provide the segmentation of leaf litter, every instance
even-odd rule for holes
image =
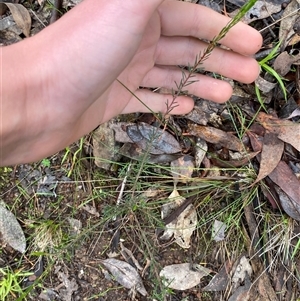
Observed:
[[[102,260],[102,264],[110,271],[117,282],[118,282],[125,287],[129,289],[133,289],[138,291],[141,295],[146,296],[147,292],[139,275],[135,268],[134,268],[129,264],[126,262],[118,260],[113,258],[109,258],[109,259]]]
[[[228,114],[226,105],[213,104],[205,100],[197,99],[195,109],[185,117],[189,122],[180,129],[180,124],[174,117],[175,127],[179,128],[178,133],[160,125],[152,119],[151,124],[143,121],[131,122],[114,122],[114,124],[104,125],[105,130],[93,142],[94,156],[108,162],[118,160],[112,156],[112,149],[116,148],[114,152],[137,161],[147,155],[147,162],[166,165],[170,168],[175,186],[191,191],[190,185],[194,178],[201,177],[205,180],[212,175],[212,169],[216,168],[220,178],[229,176],[221,168],[247,167],[254,162],[258,172],[255,184],[264,183],[264,188],[272,189],[273,199],[278,199],[281,207],[292,218],[299,221],[299,180],[293,167],[299,165],[299,147],[299,121],[298,116],[299,100],[291,88],[290,95],[297,107],[287,111],[284,119],[265,113],[259,113],[253,125],[261,124],[263,130],[259,133],[248,132],[244,137],[237,137],[232,126],[228,131]],[[280,22],[279,31],[279,40],[283,41],[279,54],[271,63],[277,72],[292,84],[294,80],[292,69],[299,73],[299,65],[298,54],[288,47],[299,44],[299,35],[297,30],[298,10],[299,1],[293,0],[283,9],[283,1],[258,1],[246,17],[246,24],[260,19],[268,22]],[[250,271],[248,259],[242,264],[235,258],[235,266],[231,266],[233,261],[226,261],[223,267],[215,277],[220,276],[214,287],[212,279],[207,287],[207,291],[224,291],[230,287],[232,295],[225,300],[246,300],[250,295],[249,286],[256,276],[258,280],[258,300],[278,300],[268,276],[264,273],[255,276]],[[196,239],[197,211],[194,198],[181,196],[176,188],[171,195],[162,217],[165,227],[163,235],[168,240],[173,239],[182,248],[195,250]],[[121,285],[130,289],[137,289],[142,296],[147,294],[140,276],[131,271],[131,265],[123,261],[112,262],[108,259],[103,261],[103,266],[115,266],[117,271],[111,272],[115,278],[119,277]],[[233,89],[243,91],[243,95],[234,95],[231,100],[235,106],[238,101],[244,113],[251,117],[256,113],[257,104],[251,91],[251,85],[239,87],[235,82]],[[277,112],[282,117],[283,106],[277,93],[277,83],[270,77],[261,75],[257,84],[263,93],[268,94],[268,99]],[[215,219],[210,229],[213,233],[212,237],[220,250],[227,239],[225,231],[225,224]],[[190,290],[193,277],[191,273],[196,272],[194,263],[184,263],[184,280],[173,288],[177,290]],[[68,300],[81,284],[64,282],[69,287],[64,298]],[[84,213],[99,219],[100,211],[87,205]],[[169,280],[173,282],[181,277],[176,273],[181,269],[175,264],[175,270],[170,269]],[[29,22],[22,20],[17,22],[27,37]],[[97,152],[96,143],[109,145],[106,154]],[[220,11],[224,8],[210,1],[201,1],[201,3]],[[136,258],[129,247],[122,249],[131,259]],[[181,133],[191,139],[191,145],[184,145]],[[239,7],[246,1],[231,0],[230,2]],[[246,271],[243,276],[237,276],[237,268]],[[200,282],[202,275],[197,274],[196,287]],[[294,85],[299,88],[299,76]],[[27,246],[17,247],[24,252]],[[97,166],[104,169],[102,163],[97,162]],[[58,278],[69,278],[65,273]],[[274,32],[274,26],[269,26],[270,30]],[[108,164],[105,170],[110,170],[110,164]],[[263,33],[268,36],[267,32],[264,28]],[[169,264],[162,270],[168,270]],[[272,21],[267,18],[272,14]],[[270,43],[266,48],[273,48]],[[230,15],[234,15],[237,11],[233,11]],[[84,230],[80,224],[80,232]],[[281,16],[281,21],[276,21]],[[247,136],[251,143],[247,142]],[[189,123],[193,121],[196,125]],[[240,175],[235,179],[239,180]]]
[[[160,240],[170,240],[173,236],[176,243],[183,248],[189,248],[190,246],[191,237],[196,228],[197,222],[197,213],[193,204],[189,204],[175,219],[170,222],[166,224],[165,229],[166,228],[162,236],[159,236]],[[169,197],[171,202],[162,205],[161,211],[161,215],[162,219],[164,219],[169,216],[172,212],[186,201],[186,199],[180,196],[177,190],[175,188]]]
[[[0,202],[0,232],[2,235],[2,239],[13,248],[18,251],[22,253],[25,253],[26,247],[26,239],[23,231],[21,227],[14,214],[6,208],[4,203]]]
[[[211,270],[202,266],[198,265],[192,265],[192,267],[190,263],[183,263],[179,264],[175,264],[166,266],[160,271],[160,276],[167,287],[178,290],[186,290],[194,287],[200,283],[202,278],[210,274]]]

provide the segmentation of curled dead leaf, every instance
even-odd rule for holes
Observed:
[[[276,134],[267,131],[264,137],[263,138],[263,146],[262,148],[260,164],[259,173],[256,180],[255,180],[254,184],[257,183],[270,174],[276,167],[280,161],[283,153],[284,147],[284,142],[277,138]]]
[[[102,261],[102,263],[112,274],[116,280],[118,282],[126,288],[131,289],[136,289],[141,295],[146,296],[147,292],[144,286],[141,278],[136,270],[129,264],[127,262],[118,260],[113,258],[109,258]]]
[[[28,37],[30,36],[31,23],[31,19],[30,15],[28,11],[23,5],[14,3],[5,3],[6,5],[9,9],[12,15],[14,20],[16,23],[22,30],[25,36]]]

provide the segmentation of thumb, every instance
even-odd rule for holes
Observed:
[[[120,12],[124,10],[128,13],[127,14],[126,18],[128,18],[133,21],[133,25],[137,28],[143,30],[149,21],[151,17],[155,11],[164,1],[164,0],[131,0],[123,1],[125,0],[115,1],[120,3],[118,5]]]

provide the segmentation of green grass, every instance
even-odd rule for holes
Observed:
[[[268,55],[264,58],[258,62],[261,68],[266,72],[276,79],[281,89],[284,96],[284,98],[287,102],[287,95],[286,88],[284,83],[284,79],[270,66],[270,62],[279,54],[278,50],[282,42],[278,42],[276,45]],[[267,112],[267,110],[265,106],[264,101],[262,97],[259,89],[257,85],[255,85],[255,90],[257,98],[263,109]]]
[[[2,301],[15,300],[17,296],[23,293],[22,284],[21,284],[24,279],[29,276],[34,274],[31,272],[25,272],[20,269],[14,271],[10,268],[8,267],[4,267],[6,268],[0,268],[0,298]]]

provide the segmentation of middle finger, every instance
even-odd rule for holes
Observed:
[[[253,82],[257,77],[259,73],[259,67],[255,59],[241,55],[231,51],[219,48],[215,48],[200,65],[199,67],[205,70],[217,73],[230,78],[246,83]],[[176,65],[193,66],[197,57],[202,56],[208,45],[208,44],[198,39],[189,37],[170,37],[162,36],[159,41],[156,52],[155,63],[161,65],[170,65],[168,66]]]

